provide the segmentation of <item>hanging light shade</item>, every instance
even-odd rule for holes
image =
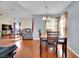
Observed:
[[[46,10],[46,15],[45,18],[44,16],[42,20],[50,21],[50,18],[47,14],[47,5],[45,6]]]
[[[51,18],[49,17],[45,17],[47,16],[43,17],[43,20],[50,21]]]

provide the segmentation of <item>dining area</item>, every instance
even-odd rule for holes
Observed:
[[[40,57],[42,58],[42,57],[45,57],[45,58],[51,58],[52,57],[52,58],[67,58],[67,12],[64,13],[63,15],[51,19],[51,20],[48,19],[43,21],[45,21],[45,30],[43,31],[40,29],[38,30],[39,38],[40,39]],[[44,52],[46,55],[44,56]],[[52,56],[50,57],[50,56]]]
[[[47,31],[43,33],[42,34],[40,29],[38,32],[39,32],[40,44],[40,57],[43,58],[41,57],[49,58],[53,57],[54,58],[67,58],[67,38],[59,38],[59,32],[49,31]],[[44,57],[44,52],[46,55]],[[51,55],[51,56],[50,57],[50,55]]]

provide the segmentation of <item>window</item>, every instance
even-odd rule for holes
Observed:
[[[59,23],[59,30],[60,34],[59,37],[64,37],[64,15],[61,15]]]
[[[57,25],[58,23],[56,18],[50,18],[50,21],[46,21],[46,30],[48,30],[57,31],[58,29],[57,28],[58,26]]]
[[[67,12],[65,12],[65,13],[58,17],[52,18],[51,17],[49,21],[46,21],[46,30],[59,31],[59,37],[63,38],[66,37],[67,37]]]
[[[59,23],[59,30],[60,34],[59,37],[67,37],[67,12],[66,12],[62,15],[61,15]]]

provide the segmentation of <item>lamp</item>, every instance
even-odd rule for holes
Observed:
[[[47,12],[47,5],[45,6],[46,10],[46,14],[45,18],[44,16],[42,20],[49,21],[50,21],[50,17],[48,17]]]

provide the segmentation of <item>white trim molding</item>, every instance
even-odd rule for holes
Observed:
[[[33,38],[33,40],[41,40],[38,38]]]
[[[68,49],[78,57],[79,57],[79,56],[73,49],[68,46]]]

